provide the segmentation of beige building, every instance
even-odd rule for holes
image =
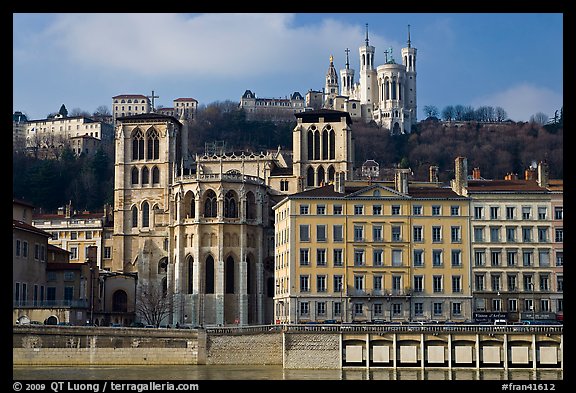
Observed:
[[[239,107],[244,110],[248,119],[260,118],[260,119],[283,120],[293,121],[295,114],[305,110],[305,100],[299,92],[292,93],[289,98],[257,98],[255,93],[247,89],[240,99]]]
[[[37,228],[41,229],[50,233],[51,237],[48,243],[66,250],[70,252],[70,262],[75,263],[83,263],[89,258],[88,251],[91,246],[96,246],[96,254],[95,259],[98,268],[105,270],[110,270],[111,254],[111,244],[104,245],[105,237],[110,237],[110,227],[112,219],[112,212],[110,206],[105,206],[103,211],[94,213],[86,211],[75,211],[70,203],[59,209],[57,214],[35,213],[33,219],[32,224]]]
[[[65,147],[72,147],[77,155],[79,148],[82,153],[82,147],[95,148],[101,143],[111,142],[113,135],[113,126],[105,122],[97,121],[81,116],[76,117],[56,117],[48,119],[32,120],[27,122],[25,128],[25,139],[26,147],[28,151],[43,157],[47,157],[51,155]],[[90,142],[94,146],[87,146]]]
[[[150,113],[151,109],[151,104],[150,100],[147,96],[138,94],[123,94],[112,97],[112,115],[114,124],[116,124],[116,118],[121,117]]]
[[[562,197],[561,187],[555,187],[555,193],[550,192],[547,165],[541,162],[537,168],[528,168],[523,181],[510,174],[505,180],[482,180],[478,168],[474,169],[472,178],[468,179],[467,159],[459,156],[456,160],[456,176],[453,182],[455,192],[469,197],[471,202],[471,219],[472,277],[474,301],[474,314],[477,320],[500,318],[510,321],[529,320],[556,320],[558,311],[562,311],[563,260],[562,247],[563,237],[556,238],[556,228],[562,230]]]

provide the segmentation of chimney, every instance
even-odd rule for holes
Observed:
[[[467,187],[467,157],[457,157],[455,160],[455,177],[452,183],[452,187],[453,191],[460,195],[465,195]]]
[[[435,165],[429,167],[429,181],[432,183],[437,182],[439,181],[438,177],[438,173],[439,167]]]
[[[538,164],[537,171],[537,178],[538,184],[539,186],[544,188],[548,187],[549,181],[549,171],[548,164],[545,162],[540,161]]]
[[[72,207],[71,201],[69,201],[69,205],[68,203],[65,207],[65,218],[69,218],[71,217],[71,213]]]
[[[480,168],[476,167],[474,168],[473,169],[472,178],[475,180],[480,180],[481,178]]]
[[[61,215],[63,216],[64,214],[64,207],[58,207],[58,213],[56,214]]]
[[[343,172],[338,172],[335,174],[334,187],[334,191],[343,194],[345,191],[345,173]]]
[[[406,194],[408,193],[408,174],[411,172],[410,169],[397,169],[395,172],[395,190],[401,193]]]
[[[506,174],[504,178],[506,180],[517,180],[517,174],[510,172]]]
[[[525,180],[537,180],[537,175],[536,168],[535,168],[531,166],[525,170]]]

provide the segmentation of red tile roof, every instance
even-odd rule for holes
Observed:
[[[546,192],[546,189],[539,186],[537,182],[533,180],[468,180],[468,192],[471,193],[498,192]]]

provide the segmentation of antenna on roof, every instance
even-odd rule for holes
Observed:
[[[369,44],[368,31],[368,23],[366,23],[366,39],[365,37],[366,46],[370,45]]]

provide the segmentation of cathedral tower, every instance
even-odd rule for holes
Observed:
[[[324,97],[324,103],[323,107],[329,109],[334,109],[334,100],[337,95],[339,91],[338,84],[338,78],[337,73],[334,66],[333,60],[333,56],[331,54],[330,58],[330,62],[328,70],[326,74],[325,88]]]
[[[345,50],[346,54],[346,61],[345,68],[340,70],[341,82],[341,95],[345,96],[350,97],[354,95],[354,84],[355,86],[354,77],[355,71],[349,67],[349,54],[350,50],[348,48]]]
[[[406,127],[411,127],[416,125],[417,121],[417,112],[416,89],[416,48],[411,47],[410,30],[410,25],[408,25],[408,34],[407,47],[402,49],[402,61],[406,71],[405,96],[405,102],[404,104],[407,111],[407,115],[409,116],[409,121]]]
[[[293,145],[294,149],[293,164],[294,175],[301,179],[298,191],[302,191],[307,188],[316,187],[333,182],[339,174],[344,174],[345,179],[352,179],[354,157],[353,153],[354,149],[351,128],[352,121],[349,113],[341,111],[322,109],[323,110],[303,112],[296,114],[297,124],[293,131]]]
[[[366,24],[366,33],[365,44],[359,48],[360,60],[360,94],[359,98],[362,106],[362,118],[372,118],[373,105],[376,101],[377,97],[377,75],[374,66],[374,59],[375,47],[369,45],[368,28],[368,24]]]

